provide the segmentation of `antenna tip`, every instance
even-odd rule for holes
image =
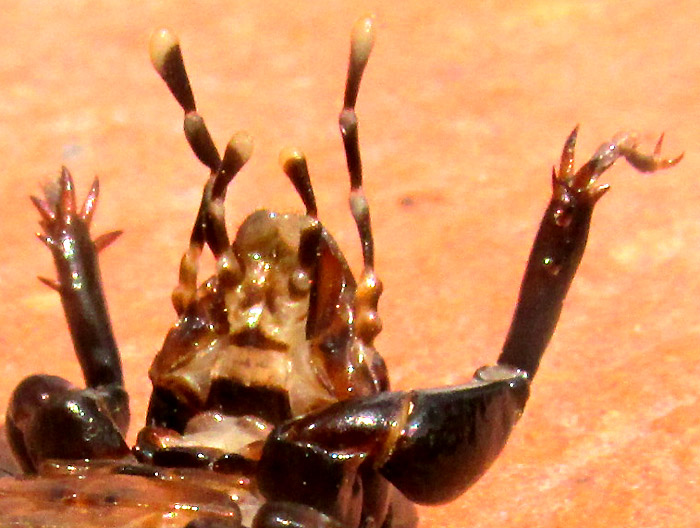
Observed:
[[[367,62],[374,44],[375,35],[374,26],[374,15],[366,15],[358,20],[353,27],[351,35],[351,54],[353,62],[363,64]]]
[[[154,67],[159,74],[163,76],[169,54],[179,47],[179,40],[175,34],[166,28],[162,28],[155,31],[151,36],[149,46],[150,59]]]
[[[280,152],[279,157],[279,162],[283,169],[285,173],[288,173],[291,168],[296,165],[300,163],[305,162],[305,157],[302,151],[297,147],[288,146],[283,148]]]
[[[239,131],[234,134],[227,145],[224,157],[224,165],[230,165],[226,161],[235,159],[237,164],[243,165],[249,160],[252,155],[254,142],[252,137],[247,131]]]

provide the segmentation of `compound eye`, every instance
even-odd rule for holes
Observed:
[[[289,288],[291,295],[298,296],[305,296],[309,294],[311,287],[311,279],[309,276],[308,272],[302,269],[293,270],[289,280]]]

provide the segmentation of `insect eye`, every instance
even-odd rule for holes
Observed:
[[[307,272],[302,269],[298,269],[293,271],[289,279],[289,288],[292,295],[304,296],[309,293],[311,286],[311,281]]]

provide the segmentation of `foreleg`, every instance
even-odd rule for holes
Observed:
[[[455,387],[405,392],[393,392],[340,402],[319,413],[307,415],[277,428],[265,443],[258,474],[260,489],[268,500],[302,503],[353,526],[357,520],[372,517],[380,526],[388,510],[377,504],[369,508],[367,499],[388,493],[378,478],[371,479],[372,490],[363,489],[367,477],[378,473],[414,502],[434,504],[451,500],[461,494],[485,472],[503,448],[528,399],[530,384],[559,317],[564,299],[584,251],[593,207],[609,186],[596,184],[596,179],[621,155],[639,170],[651,171],[675,165],[681,158],[666,160],[659,157],[660,143],[652,156],[640,153],[630,135],[621,135],[601,146],[592,158],[577,172],[573,172],[573,156],[576,134],[575,129],[566,142],[559,172],[553,176],[553,197],[546,211],[530,256],[512,326],[497,366],[479,368],[470,384]]]
[[[41,225],[46,233],[38,235],[52,253],[59,280],[40,279],[59,293],[76,352],[87,387],[84,391],[55,376],[37,375],[25,379],[14,391],[6,417],[6,424],[11,445],[25,471],[36,472],[41,461],[50,458],[98,458],[122,456],[129,451],[123,439],[129,424],[128,396],[124,389],[121,362],[112,329],[102,288],[97,253],[118,237],[119,232],[112,232],[92,240],[89,234],[89,226],[95,207],[98,194],[98,184],[96,179],[80,211],[76,207],[74,187],[70,174],[64,167],[56,188],[48,188],[46,200],[31,198],[42,216]]]
[[[531,379],[536,373],[542,356],[552,336],[563,306],[563,302],[577,270],[585,249],[593,209],[598,200],[609,190],[609,185],[597,183],[597,178],[611,166],[618,158],[623,157],[639,171],[651,172],[673,166],[682,159],[682,155],[672,159],[663,159],[660,154],[663,135],[651,156],[640,152],[633,134],[621,133],[610,141],[601,145],[589,161],[580,168],[578,172],[574,172],[574,152],[578,127],[572,131],[565,144],[558,173],[553,169],[552,180],[553,194],[542,220],[533,245],[522,282],[518,301],[509,331],[497,363],[515,367],[527,372]]]

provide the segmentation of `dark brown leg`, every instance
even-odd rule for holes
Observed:
[[[530,383],[559,317],[563,301],[584,251],[593,206],[609,187],[596,184],[596,179],[619,157],[624,157],[639,170],[651,171],[675,165],[680,159],[661,160],[658,144],[653,156],[640,153],[630,135],[624,134],[601,146],[591,159],[577,172],[572,171],[575,129],[565,144],[559,172],[553,179],[553,195],[536,238],[523,282],[520,299],[509,335],[498,365],[479,369],[470,383],[461,386],[419,391],[385,393],[339,402],[321,412],[297,419],[276,429],[266,442],[258,472],[260,489],[268,499],[303,503],[343,521],[355,512],[353,502],[358,479],[362,482],[363,468],[372,467],[414,502],[434,504],[451,500],[461,494],[485,472],[501,451],[528,398]],[[377,514],[364,510],[363,515]]]
[[[530,379],[536,374],[541,358],[551,338],[560,315],[564,300],[584,252],[594,205],[610,187],[606,184],[597,184],[597,178],[619,158],[623,157],[639,171],[651,172],[672,166],[679,162],[683,155],[673,159],[660,158],[661,138],[651,156],[639,152],[633,135],[628,133],[619,134],[609,142],[601,145],[591,159],[574,173],[574,151],[578,128],[572,131],[566,142],[562,154],[559,172],[553,171],[553,195],[544,215],[531,252],[521,286],[520,294],[509,332],[497,363],[515,367],[527,372]]]
[[[129,452],[121,436],[128,430],[129,418],[128,397],[124,389],[120,357],[113,335],[102,288],[97,253],[118,237],[119,232],[112,232],[92,240],[89,234],[89,226],[95,207],[98,194],[98,184],[96,179],[81,210],[77,211],[73,182],[65,167],[55,188],[47,190],[46,200],[31,198],[42,216],[41,225],[46,233],[38,235],[52,252],[59,280],[40,279],[59,293],[77,357],[88,389],[80,390],[61,378],[47,375],[35,375],[24,380],[13,393],[6,420],[11,444],[25,471],[36,471],[39,461],[49,458],[87,458],[121,456]]]
[[[342,520],[351,509],[356,478],[364,483],[363,468],[373,468],[414,502],[434,504],[452,500],[482,475],[500,452],[521,412],[530,393],[526,375],[516,370],[497,366],[480,369],[471,383],[461,386],[421,391],[393,392],[340,402],[319,413],[315,413],[281,426],[268,437],[259,465],[258,480],[261,490],[268,500],[301,502]],[[381,492],[381,483],[375,483]]]

